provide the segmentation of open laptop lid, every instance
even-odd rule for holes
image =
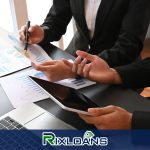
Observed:
[[[77,90],[76,90],[72,88],[55,83],[44,80],[34,77],[32,77],[30,76],[31,79],[47,92],[51,99],[53,100],[60,106],[64,109],[66,110],[75,112],[89,115],[87,111],[87,109],[92,107],[96,107],[98,106],[89,99]]]

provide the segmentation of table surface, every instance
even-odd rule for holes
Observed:
[[[149,111],[150,105],[150,101],[142,97],[137,93],[130,89],[123,88],[122,86],[111,85],[97,84],[96,84],[91,86],[80,89],[80,91],[84,94],[94,102],[100,107],[101,107],[109,105],[116,105],[124,108],[131,112],[138,110],[145,111]],[[94,126],[86,124],[84,121],[79,118],[78,114],[64,110],[58,105],[49,98],[44,100],[36,102],[34,103],[36,104],[49,112],[53,114],[57,117],[73,126],[78,129],[88,129],[95,128]],[[74,59],[74,57],[62,50],[50,44],[51,45],[45,46],[43,47],[48,54],[54,59],[66,58],[67,59]],[[0,105],[0,115],[2,115],[8,112],[13,109],[13,108],[5,93],[4,92],[0,86],[0,102],[4,105]]]

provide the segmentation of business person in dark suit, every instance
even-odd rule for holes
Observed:
[[[64,33],[66,32],[66,28],[72,17],[74,18],[77,27],[77,31],[70,44],[66,51],[74,56],[77,49],[85,51],[99,56],[106,61],[112,67],[128,64],[134,61],[139,55],[143,46],[143,43],[148,26],[150,18],[150,0],[97,0],[93,1],[89,0],[54,0],[53,5],[50,10],[44,22],[41,26],[32,26],[29,28],[30,36],[29,43],[31,44],[35,43],[46,44],[50,42],[59,40]],[[54,62],[47,63],[43,65],[41,64],[40,68],[47,74],[51,74],[51,70],[52,66],[54,67],[53,63],[57,66],[60,66],[60,62],[62,67],[58,69],[58,67],[55,68],[55,78],[58,70],[58,73],[61,69],[63,73],[69,72],[68,77],[65,73],[64,78],[69,77],[71,73],[65,63],[59,61],[58,63]],[[25,26],[23,26],[20,31],[20,39],[25,42],[24,30],[25,32]],[[53,80],[53,78],[50,79]]]
[[[140,61],[141,62],[133,63],[128,65],[122,66],[120,66],[116,68],[110,68],[108,64],[103,60],[95,55],[92,55],[85,52],[80,51],[76,51],[78,56],[74,62],[73,67],[73,72],[75,72],[80,75],[88,78],[97,82],[110,84],[121,84],[125,86],[132,87],[143,87],[150,86],[150,57]],[[91,113],[91,116],[81,115],[80,116],[83,120],[90,124],[93,124],[99,129],[150,129],[150,112],[144,112],[136,111],[132,114],[122,108],[115,106],[106,106],[108,107],[98,108],[92,108],[88,109],[89,113]],[[87,61],[92,62],[87,64]]]

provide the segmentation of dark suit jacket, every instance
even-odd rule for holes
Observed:
[[[119,73],[122,80],[124,86],[133,87],[143,87],[150,86],[150,58],[147,58],[137,63],[134,63],[129,65],[118,67],[116,69],[118,73]],[[150,110],[149,112],[145,112],[135,111],[134,113],[133,111],[132,124],[132,128],[135,129],[150,129]]]
[[[136,111],[134,113],[133,111],[132,122],[132,129],[150,129],[150,112],[146,112]]]
[[[148,58],[147,58],[143,60],[136,63],[133,63],[128,65],[117,67],[115,68],[119,74],[123,82],[123,84],[125,87],[140,88],[146,87],[150,86],[150,57]]]
[[[73,15],[73,17],[76,23],[77,28],[77,32],[67,50],[71,54],[75,55],[75,51],[78,49],[86,51],[92,54],[96,54],[100,56],[107,61],[109,65],[113,67],[115,66],[127,64],[132,62],[138,57],[143,46],[143,43],[148,26],[150,18],[150,0],[102,0],[101,4],[98,10],[95,27],[94,37],[91,40],[90,38],[88,30],[84,13],[84,0],[54,0],[53,5],[50,10],[43,24],[45,32],[45,37],[42,43],[44,44],[53,41],[59,40],[64,33],[66,32],[66,28]]]

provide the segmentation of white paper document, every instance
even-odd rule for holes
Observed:
[[[29,58],[31,62],[33,62],[37,64],[42,63],[47,61],[52,60],[44,50],[39,46],[35,44],[31,45],[30,45],[28,49]]]
[[[78,79],[72,78],[68,78],[70,79],[66,79],[58,81],[56,83],[70,87],[74,88],[75,89],[79,89],[92,85],[97,83],[92,81],[91,81],[84,78]]]
[[[25,53],[24,46],[24,45],[18,38],[13,35],[9,34],[7,36],[7,33],[4,37],[5,40],[9,43],[7,48],[3,48],[3,46],[0,47],[0,77],[2,77],[3,76],[28,67],[31,66],[31,62],[33,62],[37,64],[42,63],[46,61],[51,60],[51,59],[43,49],[39,46],[35,44],[31,45],[29,45],[27,53]]]
[[[15,108],[27,102],[33,102],[45,99],[49,97],[44,91],[42,88],[41,88],[28,77],[31,76],[32,76],[46,80],[48,80],[44,74],[42,72],[34,70],[35,69],[29,68],[31,69],[27,69],[2,78],[0,78],[0,83],[4,90],[10,100],[12,104]],[[75,79],[71,78],[73,79],[68,79],[57,81],[56,83],[70,87],[71,87],[75,89],[79,89],[90,85],[95,84],[95,82],[90,81],[86,79]]]
[[[1,77],[5,75],[9,74],[22,69],[29,67],[31,63],[30,62],[30,61],[14,48],[7,48],[0,51],[0,77]]]
[[[23,55],[28,58],[31,62],[33,62],[37,64],[42,63],[46,61],[51,60],[51,59],[48,55],[39,45],[35,44],[29,45],[28,48],[27,52],[28,56],[26,54],[24,48],[24,44],[16,37],[10,34],[9,36],[8,34],[9,39],[12,43],[13,47],[17,50]]]
[[[45,99],[49,97],[43,90],[32,81],[30,80],[28,76],[30,75],[39,76],[39,72],[33,69],[28,69],[30,70],[26,70],[4,77],[0,79],[0,83],[2,86],[9,99],[14,107],[15,108],[16,108],[21,105],[27,102],[33,102]]]
[[[10,35],[11,33],[5,30],[0,28],[0,49],[4,48],[8,48],[12,46],[12,43],[9,37],[8,38],[9,33]]]
[[[65,86],[71,87],[75,89],[79,89],[92,85],[96,83],[96,82],[91,81],[84,78],[77,79],[73,78],[67,78],[69,79],[60,80],[56,82],[54,82]],[[48,81],[47,77],[41,72],[39,71],[33,71],[31,76],[36,77],[41,79],[46,80]]]

